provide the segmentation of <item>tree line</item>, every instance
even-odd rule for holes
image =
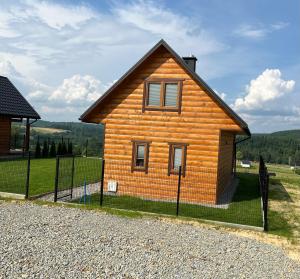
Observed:
[[[64,142],[65,141],[60,142],[56,145],[55,141],[51,141],[51,143],[48,142],[50,141],[44,140],[42,147],[39,140],[39,138],[36,143],[34,157],[35,155],[35,158],[52,158],[57,156],[58,155],[72,155],[73,153],[73,146],[72,142],[69,141],[68,143]]]

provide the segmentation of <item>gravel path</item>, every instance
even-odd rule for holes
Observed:
[[[41,206],[30,203],[13,203],[0,201],[0,278],[300,278],[300,266],[285,256],[282,251],[278,248],[249,239],[240,237],[216,230],[188,225],[171,223],[148,218],[123,218],[99,212],[82,210],[73,208]]]

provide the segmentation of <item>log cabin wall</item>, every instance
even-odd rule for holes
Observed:
[[[2,116],[0,116],[0,154],[8,154],[10,150],[11,128],[11,123],[10,118]]]
[[[139,196],[156,199],[175,199],[177,188],[177,175],[167,176],[169,155],[169,142],[176,142],[189,144],[187,148],[186,167],[186,175],[182,180],[181,199],[190,202],[201,202],[216,203],[217,182],[219,155],[219,141],[220,129],[241,132],[241,129],[219,106],[191,77],[175,60],[165,48],[160,47],[121,84],[94,112],[88,121],[105,124],[104,157],[106,161],[105,172],[105,190],[107,190],[107,183],[110,178],[118,182],[118,193]],[[181,114],[177,112],[147,111],[142,112],[144,80],[150,78],[176,78],[183,79],[182,101]],[[132,140],[150,141],[149,158],[149,173],[131,172],[132,150]]]
[[[224,191],[228,190],[227,187],[230,187],[232,181],[233,175],[233,148],[234,144],[235,136],[233,133],[229,132],[221,131],[220,136],[219,153],[218,174],[218,189],[217,193],[219,197]]]

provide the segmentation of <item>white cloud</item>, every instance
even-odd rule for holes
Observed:
[[[281,71],[278,69],[267,69],[255,79],[250,81],[250,85],[246,86],[246,97],[236,99],[234,106],[233,106],[235,110],[240,111],[262,110],[269,109],[273,107],[274,103],[280,105],[280,103],[277,103],[280,98],[293,91],[295,84],[295,80],[290,80],[286,81],[281,78]]]
[[[76,104],[81,106],[85,104],[90,104],[98,99],[101,95],[103,93],[102,90],[100,81],[89,75],[81,76],[77,74],[68,79],[64,79],[63,83],[56,90],[52,92],[48,99],[49,101],[53,101],[62,102],[68,104]]]
[[[243,25],[234,31],[235,34],[240,36],[249,38],[256,39],[260,38],[265,37],[268,32],[268,30],[264,28],[257,28],[253,26],[249,25]]]
[[[271,28],[274,30],[280,30],[285,28],[290,25],[289,24],[288,22],[276,22],[278,23],[271,24]]]
[[[286,22],[277,22],[267,26],[260,24],[255,25],[245,24],[240,25],[234,32],[235,35],[247,38],[254,39],[260,39],[265,37],[270,33],[275,32],[273,31],[278,31],[285,28],[290,24]]]
[[[37,110],[42,116],[47,118],[52,115],[56,115],[56,119],[59,119],[65,121],[78,119],[78,118],[83,112],[88,107],[99,98],[110,85],[112,83],[103,85],[99,80],[92,76],[88,75],[83,76],[76,74],[69,78],[63,80],[63,81],[58,87],[50,87],[44,84],[32,81],[31,86],[32,89],[27,97],[29,101],[36,105]]]
[[[226,94],[223,92],[219,92],[216,90],[213,91],[216,92],[219,97],[223,100],[225,100],[227,95],[228,94]]]
[[[10,60],[5,59],[2,57],[0,57],[0,75],[10,77],[8,76],[20,77],[21,75],[15,68],[11,62]]]
[[[216,52],[225,49],[224,45],[218,41],[208,32],[197,23],[193,21],[193,18],[189,18],[175,13],[169,9],[157,4],[157,2],[140,0],[123,6],[115,7],[114,12],[116,16],[122,23],[131,25],[149,33],[166,39],[173,44],[178,45],[179,50],[184,45],[184,51],[195,51],[195,45],[197,45],[197,54],[200,55]]]

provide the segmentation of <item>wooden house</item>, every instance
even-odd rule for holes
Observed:
[[[117,193],[136,196],[148,199],[171,200],[176,199],[178,172],[178,167],[181,166],[182,172],[181,199],[187,202],[216,204],[223,193],[230,190],[235,162],[235,141],[236,135],[251,135],[247,125],[196,73],[195,70],[197,58],[193,57],[181,57],[162,39],[125,74],[79,118],[84,122],[104,124],[105,130],[104,148],[105,170],[105,190],[109,190],[108,184],[117,183]]]
[[[41,118],[39,115],[27,101],[10,81],[7,77],[0,76],[0,155],[6,155],[10,154],[11,138],[11,126],[12,122],[20,122],[26,119],[26,131],[24,145],[24,150],[29,151],[30,128],[30,119],[36,120]]]

